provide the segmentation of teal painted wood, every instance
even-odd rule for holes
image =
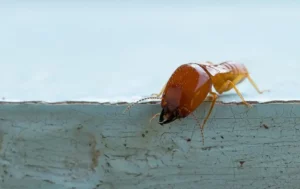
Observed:
[[[163,127],[157,124],[157,119],[149,123],[150,117],[161,110],[159,105],[144,104],[133,107],[128,114],[122,115],[125,105],[76,104],[61,105],[37,104],[0,104],[0,189],[42,189],[91,189],[95,188],[108,189],[139,189],[144,188],[155,189],[196,189],[201,188],[210,189],[221,188],[228,189],[296,188],[300,186],[300,171],[299,167],[300,145],[300,105],[296,103],[256,104],[251,110],[242,105],[230,104],[218,104],[215,108],[212,115],[205,128],[205,142],[203,146],[199,128],[191,117]],[[196,116],[202,118],[208,109],[209,104],[205,103],[195,112]]]

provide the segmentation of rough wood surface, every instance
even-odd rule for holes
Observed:
[[[300,105],[291,103],[280,103],[276,104],[256,104],[251,110],[242,105],[227,104],[218,104],[206,126],[204,134],[206,142],[203,146],[199,128],[191,116],[187,118],[167,126],[160,126],[155,119],[149,124],[150,117],[161,110],[159,105],[144,104],[135,106],[125,115],[121,114],[126,105],[74,104],[63,105],[35,104],[0,104],[0,189],[9,189],[113,189],[196,189],[200,188],[209,189],[223,188],[227,189],[300,188]],[[210,104],[204,103],[195,114],[202,119]]]

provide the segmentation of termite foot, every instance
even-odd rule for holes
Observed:
[[[259,92],[259,94],[263,94],[265,92],[270,92],[270,90],[263,90]]]
[[[253,105],[250,104],[246,102],[243,102],[243,104],[247,106],[249,108],[253,108]]]
[[[248,108],[253,108],[253,105],[252,105],[248,103],[246,104]]]

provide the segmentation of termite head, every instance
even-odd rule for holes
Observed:
[[[179,114],[177,109],[173,110],[173,111],[168,108],[170,107],[166,106],[162,109],[162,110],[160,114],[159,120],[159,124],[162,125],[170,123],[174,121],[179,118]]]
[[[178,119],[182,118],[181,112],[180,101],[181,103],[182,90],[178,87],[169,87],[165,94],[163,94],[162,103],[161,101],[162,109],[159,119],[159,124],[162,125],[170,123]]]

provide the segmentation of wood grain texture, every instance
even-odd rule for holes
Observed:
[[[72,104],[65,105],[33,104],[0,104],[0,189],[97,189],[196,189],[200,188],[211,189],[220,188],[227,189],[300,188],[300,104],[288,103],[273,104],[255,104],[251,110],[242,105],[228,104],[217,104],[204,131],[205,141],[203,146],[199,128],[191,116],[164,127],[158,125],[156,119],[149,123],[150,117],[161,110],[159,105],[142,104],[135,106],[125,115],[121,114],[126,105]],[[205,103],[198,108],[196,116],[202,119],[208,110],[209,104]]]

